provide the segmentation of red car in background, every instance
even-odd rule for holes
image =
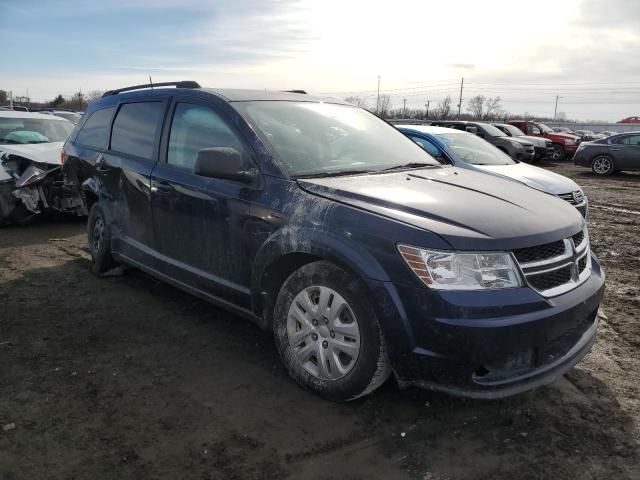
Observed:
[[[576,135],[562,132],[556,132],[544,124],[539,122],[522,120],[514,120],[506,122],[517,127],[528,135],[543,137],[552,141],[553,153],[550,158],[555,161],[561,160],[567,156],[572,157],[581,141],[580,137]]]
[[[636,116],[631,116],[633,117],[628,117],[616,123],[628,123],[635,124],[640,123],[640,117]]]

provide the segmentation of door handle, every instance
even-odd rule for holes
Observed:
[[[175,190],[173,186],[170,183],[166,182],[154,182],[151,187],[150,189],[151,193],[169,193]]]

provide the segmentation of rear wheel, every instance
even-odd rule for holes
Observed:
[[[287,279],[281,289],[276,303],[274,319],[274,331],[277,348],[290,376],[304,387],[325,398],[340,401],[351,400],[370,393],[382,384],[390,375],[390,368],[382,334],[373,308],[367,300],[368,296],[362,283],[346,271],[327,261],[318,261],[301,267]]]
[[[95,202],[90,211],[88,221],[88,244],[92,259],[91,270],[93,273],[100,274],[104,273],[113,268],[117,265],[111,254],[111,235],[110,228],[103,210],[99,204]]]
[[[552,147],[553,148],[553,152],[551,155],[551,160],[556,161],[562,160],[565,156],[565,151],[563,146],[559,144],[553,144]]]
[[[613,161],[609,156],[596,156],[592,161],[591,167],[594,174],[601,176],[606,176],[612,174],[614,171],[614,166]]]

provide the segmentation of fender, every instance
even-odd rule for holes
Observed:
[[[287,226],[277,231],[267,239],[258,252],[254,260],[252,272],[252,288],[256,291],[260,291],[264,274],[270,265],[284,255],[295,253],[304,253],[335,261],[347,267],[363,279],[390,281],[389,277],[374,257],[367,251],[346,237],[341,237],[329,231],[303,227],[295,227]]]
[[[94,176],[91,176],[82,182],[81,187],[83,191],[91,193],[98,198],[103,198],[110,199],[111,197],[107,192],[101,179]]]

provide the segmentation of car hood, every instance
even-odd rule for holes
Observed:
[[[528,146],[532,144],[532,142],[528,141],[528,140],[521,137],[511,137],[508,136],[504,137],[500,137],[505,140],[520,144],[524,146]]]
[[[332,200],[376,213],[440,235],[454,248],[464,250],[497,250],[517,248],[542,244],[568,237],[581,229],[585,222],[577,210],[564,201],[507,179],[455,167],[412,170],[392,173],[307,179],[299,179],[298,184],[306,191]]]
[[[535,145],[533,146],[545,147],[547,143],[547,140],[543,138],[539,137],[523,135],[516,138],[518,138],[526,140]]]
[[[6,154],[20,156],[39,163],[44,163],[54,165],[61,165],[60,152],[65,142],[51,142],[49,143],[14,145],[0,145],[0,154]]]
[[[548,132],[549,137],[560,139],[579,140],[582,138],[577,135],[569,134],[568,133],[556,132],[550,132],[549,134]]]
[[[509,165],[475,165],[477,169],[506,177],[523,183],[528,186],[544,192],[556,195],[561,194],[568,193],[581,189],[573,180],[563,176],[544,169],[523,163]]]

